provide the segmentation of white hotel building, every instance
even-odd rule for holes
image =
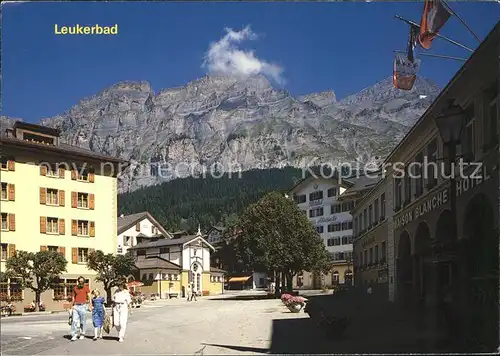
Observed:
[[[352,269],[353,235],[353,221],[350,213],[358,196],[354,191],[359,190],[358,183],[364,183],[364,177],[352,179],[318,178],[311,176],[300,182],[289,191],[289,195],[307,215],[309,219],[323,239],[327,251],[331,253],[334,264],[333,270],[326,275],[314,274],[307,272],[299,273],[294,279],[294,288],[319,288],[323,286],[331,286],[337,283],[347,283],[353,276]]]

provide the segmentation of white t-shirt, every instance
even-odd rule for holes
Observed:
[[[131,304],[132,300],[129,292],[125,290],[126,291],[122,291],[116,292],[113,298],[114,302],[116,303],[123,304],[121,303]]]

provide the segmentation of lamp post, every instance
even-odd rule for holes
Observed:
[[[445,310],[438,310],[437,316],[444,312],[450,316],[449,312],[453,309],[453,305],[446,305],[444,302],[444,296],[442,292],[442,288],[441,267],[441,263],[448,261],[442,258],[444,253],[455,252],[456,243],[458,239],[456,211],[456,197],[457,193],[456,184],[456,169],[455,165],[456,157],[456,146],[461,143],[462,135],[465,119],[465,111],[451,99],[448,106],[435,119],[443,144],[447,152],[447,163],[449,166],[450,202],[451,220],[450,233],[451,241],[439,241],[436,235],[433,248],[436,255],[435,264],[436,262],[436,284],[438,296],[438,308],[444,308]],[[454,280],[456,279],[453,266],[453,262],[450,257],[448,268],[448,284],[447,288],[451,288],[459,282]],[[445,326],[453,322],[449,320],[446,320]],[[449,293],[455,294],[450,289]],[[457,335],[449,335],[453,337]]]
[[[159,285],[159,289],[160,299],[162,299],[162,288],[163,274],[163,270],[160,270]]]

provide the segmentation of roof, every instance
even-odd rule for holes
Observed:
[[[171,234],[169,234],[153,216],[148,212],[140,212],[142,213],[137,213],[117,218],[118,232],[116,233],[120,234],[124,232],[136,224],[136,223],[141,221],[146,218],[152,222],[162,233],[163,236],[167,238],[172,238]],[[144,235],[143,237],[148,237]]]
[[[413,134],[416,129],[433,111],[437,104],[441,102],[443,98],[450,89],[450,88],[454,86],[456,81],[465,73],[471,64],[472,61],[483,51],[484,51],[488,43],[492,41],[499,41],[500,35],[496,32],[500,32],[500,21],[499,21],[471,55],[463,65],[456,73],[421,117],[416,122],[403,138],[390,153],[386,158],[384,162],[385,163],[389,162],[392,157],[409,139]],[[492,51],[491,55],[493,55]]]
[[[58,137],[60,136],[60,130],[46,126],[39,125],[25,122],[21,121],[16,121],[13,126],[13,129],[24,129],[36,132],[38,132]]]
[[[164,269],[177,270],[181,269],[181,266],[171,262],[158,256],[149,256],[151,257],[139,258],[135,261],[135,265],[137,269],[141,270],[142,269]]]
[[[301,185],[312,179],[319,179],[332,180],[336,182],[336,185],[343,185],[347,187],[351,187],[353,183],[350,180],[350,178],[344,178],[344,179],[336,177],[326,178],[321,176],[315,177],[312,174],[296,183],[292,188],[287,191],[287,193],[291,193],[295,190]]]
[[[179,238],[167,239],[160,239],[152,241],[148,241],[142,242],[128,249],[130,250],[139,249],[143,249],[161,247],[174,246],[179,245],[183,245],[196,239],[201,238],[205,244],[206,244],[214,250],[216,249],[204,239],[203,236],[193,235],[185,236]]]
[[[214,267],[210,267],[210,272],[219,273],[227,273],[227,271],[225,270]]]
[[[376,172],[372,172],[369,177],[366,174],[351,178],[349,180],[354,184],[345,191],[339,196],[340,199],[348,197],[353,196],[368,189],[372,189],[380,180],[382,175],[380,170]],[[376,173],[377,177],[372,175]]]
[[[90,150],[75,146],[63,143],[56,145],[49,145],[28,141],[13,137],[8,137],[2,134],[0,141],[2,145],[14,146],[17,149],[23,149],[40,153],[41,150],[51,153],[69,156],[73,156],[78,159],[91,159],[101,161],[124,164],[128,165],[130,163],[123,159],[115,157],[99,154]]]

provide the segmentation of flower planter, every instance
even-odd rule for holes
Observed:
[[[293,304],[288,304],[287,307],[292,313],[298,313],[302,310],[303,306],[302,304],[298,304],[292,303]]]

